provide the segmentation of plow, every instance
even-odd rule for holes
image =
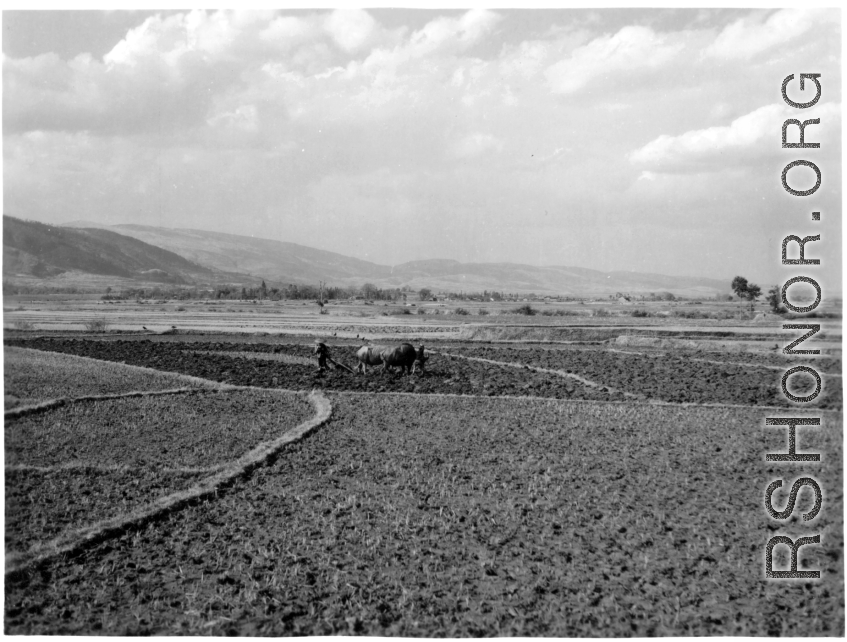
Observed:
[[[330,357],[326,357],[327,362],[331,363],[337,368],[343,369],[352,374],[355,374],[355,370],[354,370],[347,366],[341,363],[336,361]]]

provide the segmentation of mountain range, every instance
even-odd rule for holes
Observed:
[[[129,224],[109,226],[86,221],[74,221],[57,226],[31,222],[4,215],[3,280],[33,282],[71,274],[108,276],[140,282],[207,285],[228,284],[253,285],[265,280],[268,286],[325,283],[336,286],[359,286],[367,282],[382,288],[409,286],[413,291],[425,287],[433,290],[477,292],[489,290],[585,296],[666,291],[685,296],[708,296],[729,291],[729,283],[716,279],[617,271],[607,272],[578,267],[525,265],[510,263],[467,263],[443,259],[412,261],[391,267],[289,242],[190,229],[177,229]]]

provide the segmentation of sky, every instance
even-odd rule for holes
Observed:
[[[409,9],[262,11],[3,11],[3,201],[5,214],[52,224],[77,220],[200,229],[289,241],[388,265],[424,259],[559,265],[729,279],[738,274],[767,287],[802,272],[780,264],[782,238],[821,234],[823,239],[806,245],[806,258],[821,258],[822,287],[841,290],[841,85],[840,14],[836,9],[415,10]],[[822,170],[822,186],[809,197],[790,196],[781,185],[782,168],[797,158],[812,161]],[[780,97],[783,78],[802,73],[821,73],[822,97],[811,109],[790,108]],[[820,149],[782,149],[782,122],[789,118],[821,120],[806,128],[806,142],[821,142]],[[801,166],[790,170],[789,182],[798,191],[814,185],[813,171]],[[787,91],[794,101],[809,101],[816,92],[811,84],[801,93],[796,78]]]

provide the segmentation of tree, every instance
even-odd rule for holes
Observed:
[[[744,299],[748,288],[748,283],[747,279],[741,276],[736,276],[732,281],[731,288],[736,295],[740,299]]]
[[[432,291],[428,288],[421,288],[419,291],[419,296],[421,300],[426,300],[430,299],[432,295]]]
[[[784,314],[786,310],[781,301],[781,294],[779,286],[773,286],[768,292],[768,294],[765,300],[770,306],[772,312],[776,314]]]
[[[745,298],[750,302],[750,306],[751,312],[753,309],[753,304],[755,300],[761,296],[761,290],[760,286],[751,283],[747,285],[747,290],[745,294]]]
[[[731,284],[732,289],[739,298],[740,299],[745,299],[749,301],[751,310],[753,309],[753,303],[757,298],[761,296],[761,290],[760,286],[748,282],[746,278],[737,275],[733,280]]]

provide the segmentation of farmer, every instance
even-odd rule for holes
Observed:
[[[317,340],[315,342],[314,353],[317,357],[318,363],[318,371],[322,372],[327,369],[327,360],[329,357],[329,349],[325,344]]]

